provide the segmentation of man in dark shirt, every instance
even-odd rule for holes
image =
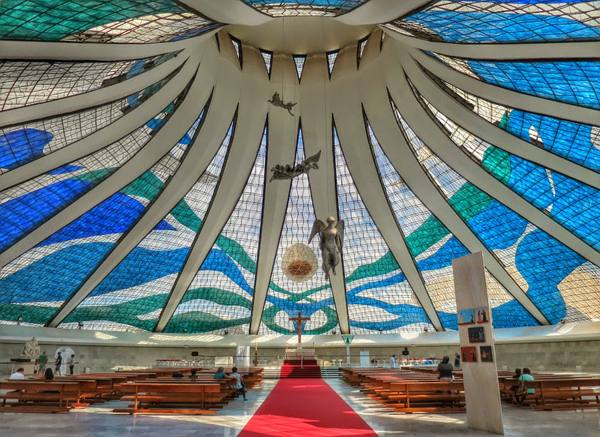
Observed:
[[[60,352],[58,352],[55,362],[55,374],[59,376],[62,376],[61,371],[62,361],[62,357]]]
[[[440,382],[453,382],[453,366],[449,362],[449,356],[444,356],[441,363],[438,365],[437,369],[439,373],[439,378]]]

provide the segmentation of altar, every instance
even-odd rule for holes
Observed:
[[[315,359],[315,349],[288,349],[285,354],[285,358],[289,360]]]

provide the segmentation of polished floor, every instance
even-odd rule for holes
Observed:
[[[79,437],[114,436],[171,437],[183,436],[222,437],[237,436],[274,387],[276,381],[266,379],[260,388],[250,391],[247,402],[237,398],[215,416],[141,416],[117,415],[110,412],[119,402],[114,402],[65,414],[30,414],[8,413],[0,414],[0,434],[6,436],[15,437],[41,435],[48,437],[75,435]],[[467,430],[465,414],[418,414],[408,415],[391,413],[379,404],[370,400],[351,387],[338,380],[325,380],[380,436],[468,436],[490,435]],[[553,437],[600,436],[600,414],[599,410],[550,412],[534,411],[505,405],[503,411],[506,436]],[[274,437],[282,434],[271,433],[264,437]]]

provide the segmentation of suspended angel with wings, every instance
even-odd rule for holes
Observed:
[[[322,268],[328,278],[330,269],[336,274],[335,268],[339,264],[341,257],[343,243],[344,225],[344,221],[340,219],[334,227],[336,220],[332,217],[327,217],[327,225],[318,219],[314,222],[308,242],[310,243],[315,236],[319,233],[320,239],[319,246],[322,253]]]
[[[283,180],[292,179],[303,174],[308,174],[311,169],[319,169],[318,162],[322,151],[320,151],[314,155],[307,158],[297,165],[284,165],[276,164],[271,170],[273,173],[270,182],[274,180]]]

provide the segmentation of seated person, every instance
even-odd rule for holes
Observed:
[[[520,378],[522,370],[520,368],[516,368],[515,370],[515,374],[511,377],[514,379],[518,379],[517,380]],[[513,395],[515,395],[519,386],[520,385],[512,385],[511,388],[512,392],[513,390]]]
[[[197,369],[193,369],[192,368],[191,373],[189,377],[191,379],[196,379],[198,378],[197,373]]]
[[[523,368],[522,375],[518,378],[521,383],[519,388],[525,385],[521,382],[528,381],[535,381],[534,377],[530,373],[530,368]],[[531,394],[535,394],[535,388],[527,388],[525,392],[524,388],[520,390],[521,392],[519,397],[518,395],[517,402],[522,405],[527,395]]]
[[[176,372],[171,376],[174,378],[182,378],[184,377],[183,373],[182,373],[178,371]]]
[[[54,379],[54,374],[51,368],[46,368],[44,373],[39,373],[36,377],[35,379],[38,380],[43,380],[50,381]]]
[[[237,372],[237,367],[233,367],[230,376],[235,378],[236,383],[230,387],[233,389],[240,392],[243,396],[244,401],[247,401],[246,395],[245,386],[242,380],[242,376]]]
[[[9,379],[12,380],[24,380],[25,378],[24,372],[24,368],[18,368],[16,372],[11,375]]]
[[[222,379],[226,378],[227,375],[225,374],[224,369],[223,367],[219,367],[217,370],[217,371],[213,376],[214,379]]]
[[[439,375],[439,382],[453,382],[453,367],[451,363],[449,363],[449,356],[444,356],[442,360],[438,365],[437,368]]]

